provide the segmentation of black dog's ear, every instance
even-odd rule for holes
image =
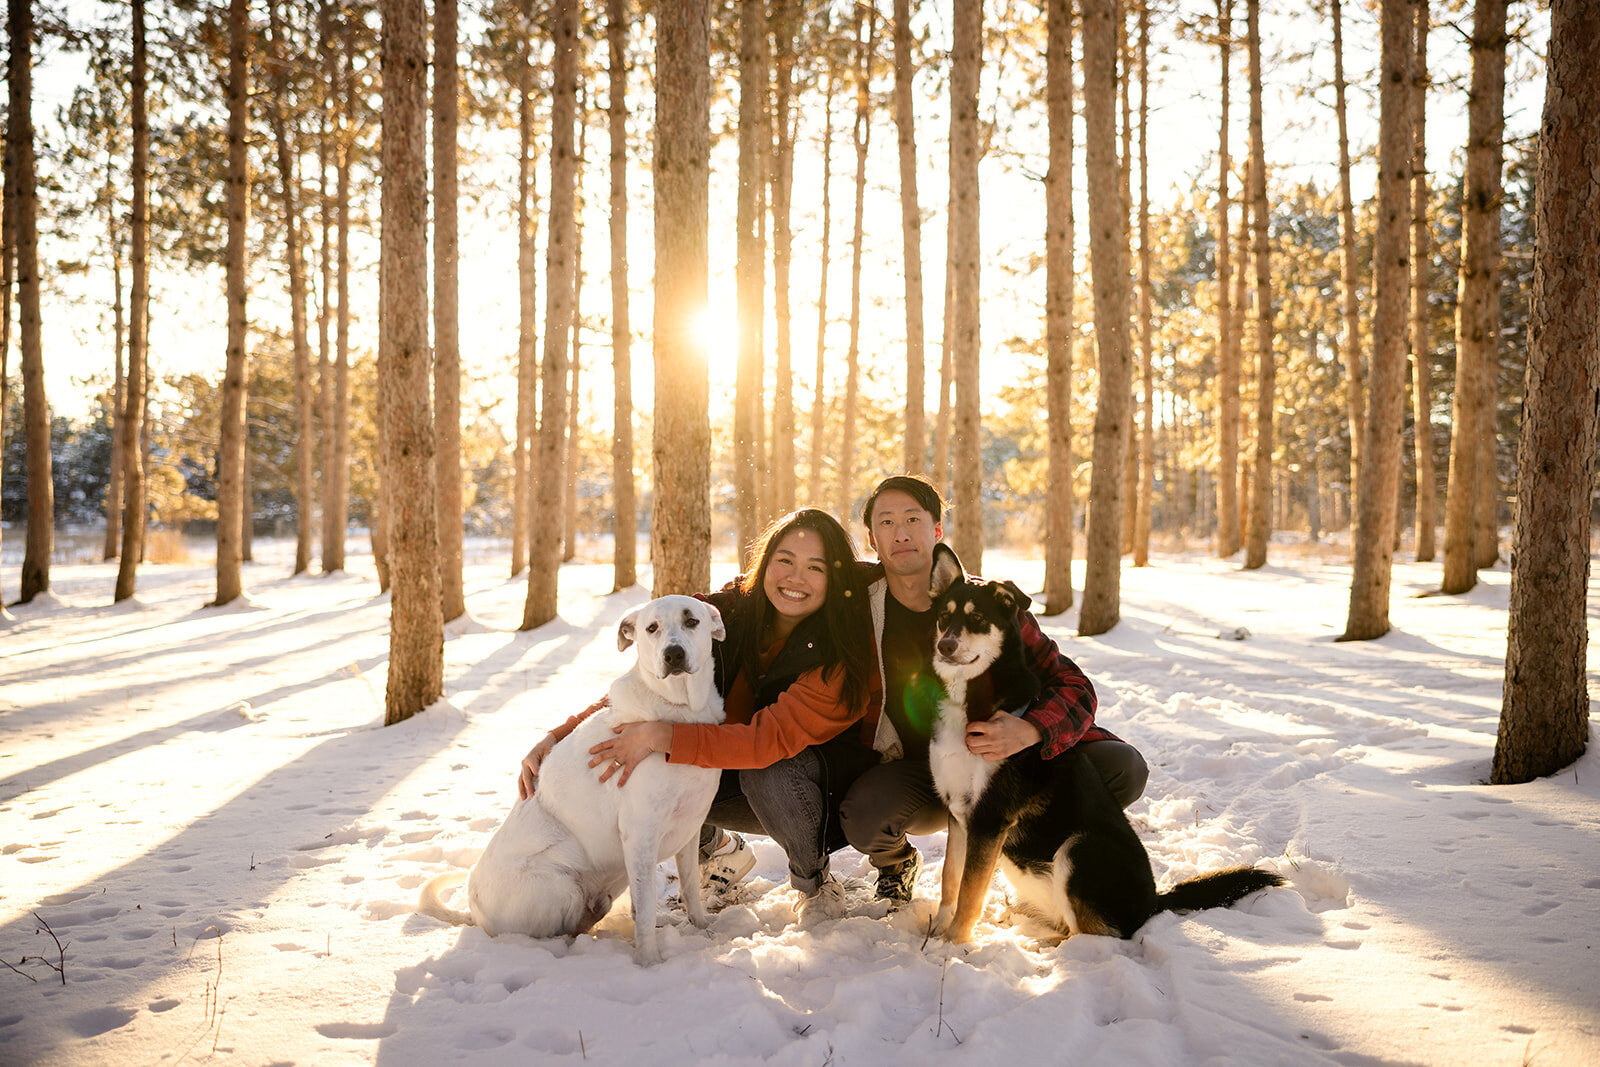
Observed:
[[[990,586],[997,600],[1013,611],[1020,614],[1031,606],[1031,598],[1010,580],[990,582]]]
[[[941,542],[934,546],[932,557],[933,561],[930,580],[930,596],[937,599],[956,582],[964,577],[965,572],[958,557],[952,548]]]

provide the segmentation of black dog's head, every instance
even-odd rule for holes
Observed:
[[[1016,656],[1020,650],[1016,616],[1030,605],[1032,600],[1011,581],[969,581],[955,552],[942,542],[934,547],[930,589],[935,609],[935,645],[932,665],[939,676],[949,681],[970,679],[987,671],[1009,650]]]

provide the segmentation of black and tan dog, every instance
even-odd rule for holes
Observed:
[[[935,546],[931,585],[936,617],[933,665],[946,691],[929,748],[933,781],[952,814],[935,932],[954,942],[969,941],[997,864],[1017,891],[1020,909],[1064,936],[1084,932],[1128,938],[1155,913],[1229,906],[1255,891],[1285,884],[1281,876],[1252,867],[1237,867],[1198,876],[1158,894],[1147,852],[1097,770],[1075,749],[1047,761],[1036,746],[994,763],[966,749],[967,723],[1024,709],[1037,697],[1041,684],[1027,663],[1017,621],[1031,600],[1011,582],[969,581],[954,551],[942,544]]]

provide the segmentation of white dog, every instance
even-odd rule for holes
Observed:
[[[418,910],[448,922],[478,925],[492,936],[513,931],[538,938],[583,933],[604,917],[624,885],[630,890],[636,959],[643,964],[660,960],[656,929],[656,865],[668,857],[676,857],[681,895],[690,920],[699,927],[705,923],[698,870],[698,834],[719,783],[719,770],[667,763],[664,756],[655,753],[637,767],[624,788],[602,782],[588,765],[590,747],[609,737],[617,723],[646,720],[720,724],[725,712],[714,685],[713,642],[726,636],[717,608],[688,596],[663,596],[629,613],[618,626],[618,650],[638,643],[637,664],[610,686],[609,705],[589,717],[551,751],[541,765],[534,796],[515,803],[468,876],[453,872],[434,878],[422,888]],[[444,907],[441,890],[466,878],[470,916]]]

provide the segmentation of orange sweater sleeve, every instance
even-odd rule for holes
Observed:
[[[602,708],[608,706],[609,700],[609,694],[577,714],[570,717],[563,723],[553,728],[550,732],[557,742],[564,740],[579,725],[589,717]]]
[[[757,710],[747,724],[676,724],[673,728],[669,762],[723,769],[763,768],[836,736],[862,717],[863,707],[847,707],[842,696],[843,670],[837,670],[824,682],[822,668],[814,668],[798,676],[771,705]]]

